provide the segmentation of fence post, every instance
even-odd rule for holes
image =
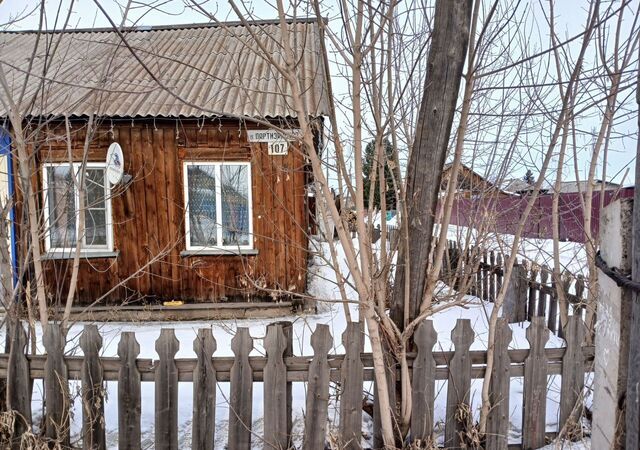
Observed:
[[[141,450],[141,378],[136,362],[137,357],[141,350],[133,332],[123,332],[118,347],[118,356],[120,357],[121,365],[118,378],[118,417],[119,449],[126,450]]]
[[[24,432],[30,427],[32,422],[31,407],[31,396],[30,367],[29,362],[25,354],[25,348],[27,344],[27,337],[21,322],[17,319],[10,328],[11,333],[13,337],[10,349],[9,359],[7,369],[6,388],[7,410],[17,412],[12,435],[12,450],[19,450],[21,447],[21,438]]]
[[[469,413],[471,412],[469,402],[469,394],[471,382],[471,367],[472,367],[469,349],[474,339],[474,333],[469,319],[458,319],[455,327],[450,334],[455,347],[454,355],[449,364],[449,372],[447,392],[447,399],[445,433],[445,447],[450,448],[460,448],[462,443],[460,437],[460,433],[466,429],[466,423],[457,420],[458,415],[458,410],[463,407],[469,407]],[[472,415],[467,420],[472,421]]]
[[[508,348],[512,337],[512,333],[506,318],[499,318],[497,323],[495,336],[494,351],[494,361],[491,374],[491,379],[489,393],[491,409],[487,418],[487,440],[486,449],[504,450],[508,449],[509,409],[510,381],[510,357],[508,352]]]
[[[487,250],[484,248],[482,256],[482,273],[483,277],[482,284],[482,298],[485,302],[489,300],[489,288],[490,274],[490,270],[488,262],[488,257]]]
[[[362,410],[363,366],[360,355],[362,336],[358,322],[349,322],[342,336],[342,342],[345,349],[345,354],[341,369],[340,425],[340,435],[344,450],[356,450],[361,448]]]
[[[417,348],[417,354],[413,362],[412,395],[411,440],[419,448],[429,448],[433,443],[433,419],[436,363],[433,357],[433,348],[437,340],[437,335],[431,320],[425,320],[419,326],[414,335],[414,341]]]
[[[545,352],[545,345],[549,338],[549,331],[545,326],[543,317],[534,317],[526,332],[526,336],[530,346],[529,354],[524,363],[525,374],[524,379],[523,414],[524,419],[523,430],[523,449],[536,449],[545,446],[546,409],[547,387],[547,360]]]
[[[47,353],[44,378],[45,392],[45,433],[47,438],[59,443],[63,447],[69,447],[69,432],[70,425],[69,408],[70,402],[68,382],[68,373],[64,358],[64,345],[65,341],[59,323],[50,323],[46,327],[43,337],[43,343]]]
[[[162,329],[160,335],[155,344],[156,351],[159,357],[158,363],[155,369],[155,448],[162,450],[178,450],[178,373],[175,361],[175,355],[179,348],[179,342],[176,337],[173,329]]]
[[[514,265],[511,274],[509,284],[507,288],[503,309],[503,317],[507,318],[508,322],[511,323],[521,322],[526,320],[526,311],[527,301],[526,297],[527,293],[527,288],[526,269],[521,265]]]
[[[196,366],[193,372],[193,414],[192,437],[192,449],[195,450],[213,447],[215,436],[216,387],[217,378],[215,369],[212,363],[212,356],[218,347],[210,328],[203,328],[198,330],[198,334],[193,343],[193,348],[197,358]]]
[[[632,296],[630,290],[621,289],[614,281],[599,270],[598,282],[597,319],[595,329],[594,383],[592,449],[618,449],[625,448],[625,443],[620,441],[620,437],[625,431],[629,433],[629,429],[625,429],[625,418],[622,406],[628,398],[627,383],[629,368],[629,344],[632,310]],[[629,273],[631,269],[632,241],[632,217],[633,201],[614,201],[603,209],[600,219],[600,228],[601,256],[610,267],[616,267],[623,273]]]
[[[283,357],[287,344],[281,325],[275,325],[267,328],[267,333],[263,343],[268,357],[264,370],[264,446],[265,450],[288,448],[287,417],[286,407],[287,403],[287,372]]]
[[[585,326],[581,317],[577,315],[573,315],[569,317],[565,332],[566,348],[562,364],[561,398],[560,409],[560,427],[569,427],[570,432],[580,426],[579,421],[581,416],[584,385],[584,356],[582,350],[582,345],[584,341],[585,331]]]
[[[229,422],[229,435],[228,450],[249,450],[251,445],[252,406],[253,380],[252,369],[249,362],[249,354],[253,347],[253,340],[250,335],[248,328],[239,327],[231,342],[231,347],[235,357],[231,370]]]
[[[84,355],[81,378],[82,382],[83,442],[83,450],[101,450],[106,448],[105,435],[103,370],[99,354],[103,342],[96,325],[85,325],[84,330],[79,343]]]
[[[314,332],[311,336],[311,345],[314,350],[314,355],[309,367],[306,406],[304,439],[303,450],[314,450],[324,448],[327,427],[329,394],[330,372],[327,355],[333,343],[328,325],[318,324]]]

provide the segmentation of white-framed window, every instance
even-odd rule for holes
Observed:
[[[251,172],[250,162],[194,162],[184,162],[184,178],[186,245],[187,250],[204,250],[213,249],[242,250],[253,249],[252,222],[253,218]]]
[[[106,163],[86,163],[85,168],[84,193],[84,206],[81,211],[79,193],[72,176],[74,172],[79,183],[81,163],[45,163],[43,167],[43,180],[45,235],[45,247],[48,252],[69,252],[75,250],[79,233],[79,219],[81,213],[84,217],[85,227],[84,233],[80,236],[82,252],[101,251],[113,251],[113,237],[109,181],[106,178]]]

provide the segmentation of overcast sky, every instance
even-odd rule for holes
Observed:
[[[197,23],[209,22],[202,14],[187,6],[189,0],[159,0],[154,3],[159,6],[154,9],[144,6],[134,7],[129,13],[126,25],[132,26]],[[620,134],[628,137],[615,139],[610,149],[607,171],[608,178],[615,177],[614,181],[620,181],[627,168],[631,170],[624,184],[632,184],[633,180],[637,133],[636,118],[634,114],[626,118],[615,130]],[[0,5],[0,23],[4,24],[17,17],[23,17],[20,21],[11,25],[11,29],[38,29],[38,0],[4,0]],[[571,36],[580,31],[584,23],[586,2],[577,0],[562,0],[557,2],[557,12],[558,33],[561,38]],[[109,22],[96,6],[94,0],[75,0],[68,28],[110,27]],[[64,17],[72,0],[51,0],[46,3],[47,29],[54,26],[56,16]],[[271,19],[276,17],[272,2],[260,1],[244,2],[244,6],[255,18]],[[220,20],[238,20],[225,1],[209,1],[202,5]],[[100,4],[114,20],[119,23],[123,12],[118,2],[111,0],[100,0]],[[536,166],[543,150],[523,156],[523,164],[513,169],[516,175],[520,176],[527,166]],[[336,95],[343,95],[347,93],[347,86],[345,81],[335,77]],[[578,158],[582,178],[586,177],[586,169],[589,163],[585,155]],[[600,123],[596,120],[592,122],[586,121],[580,125],[589,132],[593,132]],[[332,10],[330,1],[323,4],[328,17],[335,16],[337,11]],[[565,179],[574,179],[574,172],[572,167],[565,172]],[[530,7],[534,9],[547,2],[532,1]],[[544,18],[539,11],[533,15],[541,22]],[[334,76],[338,71],[334,63],[331,68]],[[337,21],[332,21],[332,27],[340,26]],[[58,28],[64,19],[58,18]],[[342,122],[347,125],[348,119],[343,117]],[[591,138],[585,138],[585,144]]]

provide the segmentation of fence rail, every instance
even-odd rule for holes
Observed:
[[[264,398],[264,448],[291,449],[292,398],[291,382],[306,382],[306,390],[303,449],[324,449],[327,433],[331,382],[339,384],[339,426],[335,432],[345,449],[359,449],[363,422],[363,382],[375,380],[372,354],[360,352],[362,336],[358,324],[350,323],[341,338],[346,353],[338,355],[328,354],[334,343],[328,325],[318,325],[310,338],[314,355],[292,356],[291,329],[279,323],[268,325],[264,345],[266,356],[249,356],[254,342],[247,328],[238,328],[231,344],[234,357],[214,357],[217,344],[210,329],[199,329],[193,343],[196,358],[175,359],[179,344],[172,329],[163,329],[156,343],[157,359],[138,358],[140,349],[133,332],[122,332],[117,357],[101,357],[102,339],[95,325],[87,325],[79,341],[84,356],[64,356],[64,338],[57,324],[49,324],[44,336],[45,355],[26,355],[27,338],[23,326],[12,327],[10,354],[0,354],[0,377],[6,380],[8,410],[16,412],[8,435],[14,449],[19,449],[22,435],[32,427],[31,380],[44,380],[44,431],[47,438],[70,448],[69,380],[80,380],[82,399],[82,448],[89,449],[106,449],[104,410],[105,381],[115,381],[118,385],[118,444],[120,449],[140,449],[141,442],[141,381],[153,382],[155,387],[155,449],[178,449],[178,381],[193,382],[192,449],[213,448],[215,435],[215,412],[217,383],[229,382],[229,419],[228,446],[230,450],[250,448],[252,439],[258,439],[252,432],[252,392],[255,383],[263,383]],[[560,410],[561,424],[571,420],[582,397],[585,376],[593,359],[593,348],[583,346],[584,325],[580,316],[572,316],[566,334],[566,348],[544,348],[549,335],[544,318],[534,317],[527,331],[530,349],[510,350],[511,330],[505,319],[500,319],[496,335],[493,375],[490,391],[493,407],[489,416],[486,449],[507,449],[511,414],[519,400],[510,400],[510,379],[524,376],[523,412],[522,435],[521,448],[536,448],[545,444],[546,403],[549,375],[561,375]],[[414,442],[434,442],[435,380],[447,380],[446,417],[444,428],[445,448],[459,448],[464,445],[464,432],[469,423],[461,422],[459,412],[462,405],[469,405],[471,381],[484,376],[487,356],[485,351],[470,351],[475,336],[470,321],[459,319],[451,335],[455,351],[433,351],[439,339],[430,320],[418,326],[415,336],[416,352],[408,355],[413,383],[410,439]],[[376,434],[374,441],[380,444],[380,436]],[[391,364],[390,373],[398,369]]]

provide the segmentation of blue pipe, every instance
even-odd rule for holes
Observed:
[[[7,155],[8,187],[9,199],[14,199],[15,191],[15,184],[13,164],[13,155],[11,151],[11,139],[10,134],[6,128],[0,126],[0,156]],[[13,281],[15,287],[18,282],[18,272],[16,231],[15,210],[15,204],[10,211],[10,242],[11,250]]]

